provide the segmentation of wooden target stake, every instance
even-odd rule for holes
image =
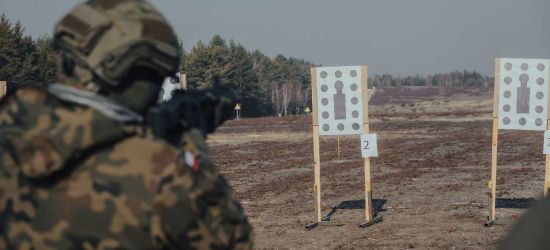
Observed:
[[[338,137],[338,158],[340,158],[340,145],[339,134]]]
[[[491,205],[489,213],[489,220],[494,222],[495,218],[496,196],[496,182],[497,160],[498,131],[498,120],[499,110],[498,106],[499,100],[499,94],[500,72],[500,59],[495,59],[495,75],[494,94],[493,117],[492,147],[492,152],[491,175],[491,181],[489,181],[488,186],[490,193],[490,199]]]
[[[5,81],[0,81],[0,98],[1,98],[5,95],[7,94],[7,82]]]
[[[317,217],[317,222],[321,222],[321,194],[320,190],[321,186],[320,181],[320,162],[319,139],[318,112],[317,87],[315,86],[317,81],[316,79],[317,75],[316,72],[316,68],[311,68],[312,86],[312,107],[313,111],[312,113],[313,117],[313,121],[314,153],[314,163],[315,161],[314,170],[314,178],[315,176],[314,191],[315,198]]]
[[[361,79],[362,93],[361,93],[363,101],[362,103],[363,107],[362,106],[363,112],[363,124],[364,134],[369,134],[369,123],[368,116],[369,118],[368,99],[369,101],[368,94],[368,85],[367,70],[367,66],[361,66]],[[365,178],[365,197],[366,219],[368,221],[372,221],[373,219],[372,191],[371,179],[370,166],[370,158],[364,158]]]
[[[546,154],[545,165],[545,175],[544,192],[544,196],[545,198],[548,194],[548,190],[550,187],[550,155],[548,154]],[[550,130],[550,119],[548,119],[547,131],[548,130]]]
[[[550,187],[550,155],[548,154],[546,155],[545,168],[545,175],[544,192],[544,196],[545,198],[548,194],[548,190]],[[548,102],[547,109],[548,113],[547,122],[547,130],[550,130],[550,99]],[[549,83],[548,88],[549,88],[548,92],[550,95],[550,85]],[[550,69],[548,79],[550,80]]]

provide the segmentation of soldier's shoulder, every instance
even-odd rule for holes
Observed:
[[[135,136],[131,136],[114,145],[111,150],[111,154],[122,154],[136,158],[151,157],[156,159],[151,163],[160,163],[157,161],[166,162],[173,162],[177,156],[181,154],[181,150],[163,140],[156,138],[152,136],[140,134],[136,134]]]
[[[135,175],[141,175],[153,178],[160,178],[172,175],[174,171],[184,165],[184,156],[182,151],[170,144],[162,140],[149,136],[145,136],[142,134],[136,134],[136,135],[128,137],[108,147],[102,149],[88,159],[87,163],[95,166],[100,172],[107,173],[113,173],[116,175],[130,174]]]

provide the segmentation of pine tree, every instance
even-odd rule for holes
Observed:
[[[254,68],[254,62],[244,47],[240,44],[236,45],[231,41],[230,48],[230,69],[232,72],[231,77],[232,77],[231,81],[235,83],[235,87],[238,83],[237,93],[241,96],[242,100],[241,105],[243,117],[258,117],[267,115],[269,104],[265,94],[262,90],[258,77],[258,75]]]
[[[184,62],[184,69],[183,73],[185,73],[187,77],[188,89],[194,89],[208,86],[207,85],[207,76],[206,71],[210,64],[209,60],[210,54],[207,46],[200,41],[194,46]]]
[[[52,44],[52,40],[51,36],[45,34],[45,35],[39,37],[35,42],[37,50],[38,57],[37,61],[38,68],[37,77],[37,81],[42,83],[47,84],[55,82],[56,78],[58,61],[59,55],[59,51],[53,49]]]
[[[18,20],[13,26],[3,13],[0,17],[0,79],[8,82],[8,88],[12,88],[23,84],[27,84],[39,81],[40,80],[39,67],[39,54],[35,45],[35,43],[30,36],[24,36],[24,31],[25,29]]]
[[[18,71],[21,67],[21,61],[19,57],[18,46],[16,39],[14,35],[14,28],[5,15],[3,13],[0,17],[0,79],[8,82],[8,88],[14,87],[14,81]]]
[[[316,65],[302,59],[288,58],[278,54],[273,60],[266,56],[259,51],[249,52],[243,46],[232,41],[226,42],[220,35],[215,35],[207,45],[199,41],[189,53],[184,53],[180,68],[182,72],[187,74],[188,88],[223,87],[240,95],[242,99],[241,104],[242,117],[254,117],[278,114],[286,110],[286,114],[301,114],[307,105],[311,105],[310,68]],[[180,42],[180,52],[183,48]],[[215,82],[221,86],[214,86]]]

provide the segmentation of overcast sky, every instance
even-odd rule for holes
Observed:
[[[418,74],[423,75],[460,70],[475,70],[487,75],[494,75],[494,58],[501,57],[550,59],[550,1],[546,0],[453,0],[337,0],[277,0],[273,1],[249,0],[216,1],[211,0],[179,1],[156,0],[152,2],[168,20],[188,51],[200,40],[207,42],[217,33],[227,40],[233,40],[251,50],[257,49],[272,58],[278,54],[288,57],[302,58],[326,66],[368,65],[369,75],[388,73],[401,76]],[[26,28],[26,33],[34,38],[42,34],[53,32],[54,24],[75,6],[75,2],[66,0],[0,0],[0,12],[4,12],[13,24],[19,19]]]

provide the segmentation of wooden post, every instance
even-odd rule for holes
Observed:
[[[491,176],[491,180],[489,183],[489,187],[491,190],[491,195],[490,220],[495,220],[496,197],[496,185],[497,163],[497,155],[498,133],[498,117],[494,117],[493,119],[493,123],[492,146],[492,153]]]
[[[5,81],[0,81],[0,98],[1,98],[5,95],[7,94],[7,82]]]
[[[314,190],[316,204],[317,220],[319,223],[321,220],[321,194],[320,171],[320,161],[319,138],[319,126],[315,125],[313,126],[314,148],[314,159],[315,163],[314,170],[315,179]]]
[[[546,197],[548,193],[548,189],[550,188],[550,155],[546,155],[545,170],[545,176],[544,197]],[[548,112],[547,121],[547,130],[550,130],[550,112]],[[549,99],[547,106],[547,112],[549,107],[550,109],[550,101]],[[550,93],[550,83],[548,87],[549,88],[549,92],[547,93]],[[549,73],[549,78],[547,79],[550,79],[550,70]]]
[[[364,134],[369,134],[369,122],[368,118],[369,114],[368,97],[368,81],[367,66],[361,66],[361,76],[362,100],[363,118],[363,122]],[[364,158],[365,178],[365,195],[366,221],[373,221],[373,215],[372,192],[371,178],[370,167],[370,158],[366,157],[368,158]]]
[[[498,134],[498,124],[499,110],[498,106],[499,100],[500,69],[501,59],[496,57],[495,62],[495,76],[494,93],[493,116],[493,122],[492,145],[492,152],[491,175],[491,180],[488,185],[491,192],[490,199],[491,204],[490,207],[489,216],[491,221],[495,221],[496,197],[496,185],[497,163],[497,156]]]
[[[340,158],[340,146],[339,139],[339,135],[337,136],[338,138],[338,158]]]
[[[545,169],[545,180],[544,193],[544,197],[546,197],[548,193],[548,189],[550,188],[550,155],[547,154],[546,156]],[[547,130],[550,130],[550,119],[548,119]]]
[[[187,91],[187,87],[186,74],[181,74],[180,72],[180,79],[181,89],[185,90],[186,91]]]
[[[317,99],[316,74],[316,68],[312,67],[311,70],[312,106],[313,133],[314,145],[314,173],[315,177],[314,192],[316,204],[317,222],[320,222],[322,218],[321,215],[322,210],[321,207],[321,194],[320,171],[319,131]]]
[[[373,219],[373,215],[372,194],[371,180],[370,165],[370,158],[369,157],[365,158],[364,157],[365,175],[365,193],[366,191],[365,197],[366,219],[367,221],[371,221]],[[364,127],[364,134],[369,134],[369,124],[365,122]]]

